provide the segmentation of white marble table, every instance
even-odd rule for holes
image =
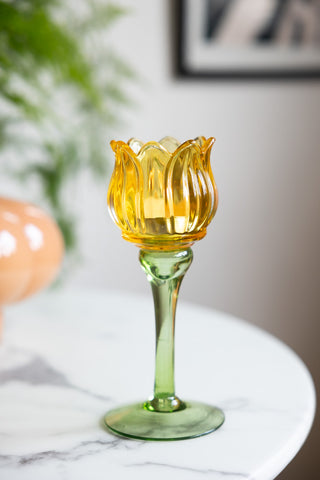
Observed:
[[[274,478],[296,454],[308,434],[314,416],[315,398],[313,383],[305,366],[291,350],[274,338],[242,321],[217,312],[180,302],[177,315],[176,370],[177,393],[184,399],[202,400],[222,407],[226,415],[226,422],[218,431],[200,438],[175,442],[144,442],[119,438],[104,430],[98,422],[106,410],[122,403],[145,399],[152,391],[154,344],[153,307],[151,299],[113,292],[67,292],[43,295],[19,305],[7,309],[5,330],[0,353],[0,480],[97,480],[130,478],[159,480],[165,478],[180,480],[207,478],[221,480],[251,479],[258,480]]]

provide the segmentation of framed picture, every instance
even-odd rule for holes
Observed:
[[[177,0],[178,42],[178,73],[184,76],[206,78],[237,79],[289,79],[320,78],[320,0]]]

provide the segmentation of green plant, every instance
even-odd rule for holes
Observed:
[[[124,90],[124,82],[134,76],[132,71],[106,44],[105,30],[127,11],[114,4],[95,0],[78,0],[72,3],[61,0],[0,0],[0,145],[3,172],[14,174],[26,186],[35,182],[40,185],[39,194],[45,201],[56,219],[63,233],[67,250],[72,250],[76,245],[75,220],[71,208],[66,208],[65,193],[81,171],[88,169],[99,177],[106,173],[107,166],[105,147],[110,128],[114,126],[119,114],[119,105],[128,102]],[[8,155],[14,151],[13,160],[8,161]]]

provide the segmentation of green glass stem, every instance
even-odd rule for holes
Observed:
[[[175,315],[179,290],[182,280],[192,261],[193,254],[190,248],[177,251],[162,251],[140,250],[140,262],[152,287],[154,301],[156,325],[156,350],[154,395],[149,401],[126,405],[110,410],[104,417],[104,423],[112,432],[125,437],[147,440],[178,440],[196,437],[212,432],[221,426],[224,421],[224,414],[219,408],[200,402],[187,401],[183,402],[175,395],[174,370],[174,349]]]
[[[153,398],[145,403],[145,408],[151,411],[162,412],[171,412],[181,410],[187,407],[175,394],[174,371],[174,349],[175,315],[179,289],[183,278],[188,269],[191,264],[193,256],[192,250],[189,248],[185,250],[173,251],[163,251],[141,250],[139,259],[142,267],[146,274],[148,279],[151,284],[154,302],[156,326],[156,350],[155,373],[154,394]]]

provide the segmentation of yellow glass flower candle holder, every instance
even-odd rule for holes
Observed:
[[[217,429],[224,422],[224,414],[219,408],[196,402],[184,402],[175,394],[174,377],[174,331],[176,303],[181,282],[192,261],[193,255],[190,246],[196,241],[205,236],[207,227],[216,212],[218,200],[217,191],[210,164],[210,152],[215,139],[200,137],[180,144],[169,136],[158,142],[149,142],[144,144],[136,139],[131,139],[128,143],[112,141],[111,146],[115,154],[116,161],[108,192],[108,204],[110,213],[114,221],[120,228],[124,239],[136,244],[140,249],[140,263],[151,285],[154,299],[156,323],[156,356],[154,394],[148,401],[118,408],[107,413],[104,420],[106,425],[115,433],[129,437],[150,440],[173,440],[191,438],[209,433]]]
[[[215,138],[198,137],[194,140],[188,140],[180,146],[174,138],[166,137],[159,142],[149,142],[144,144],[136,139],[132,139],[127,143],[120,141],[112,141],[111,146],[115,154],[116,160],[115,166],[108,192],[108,204],[112,218],[122,231],[124,239],[134,243],[139,247],[158,250],[174,250],[188,247],[205,236],[207,227],[216,212],[218,201],[218,195],[210,164],[210,153]]]

